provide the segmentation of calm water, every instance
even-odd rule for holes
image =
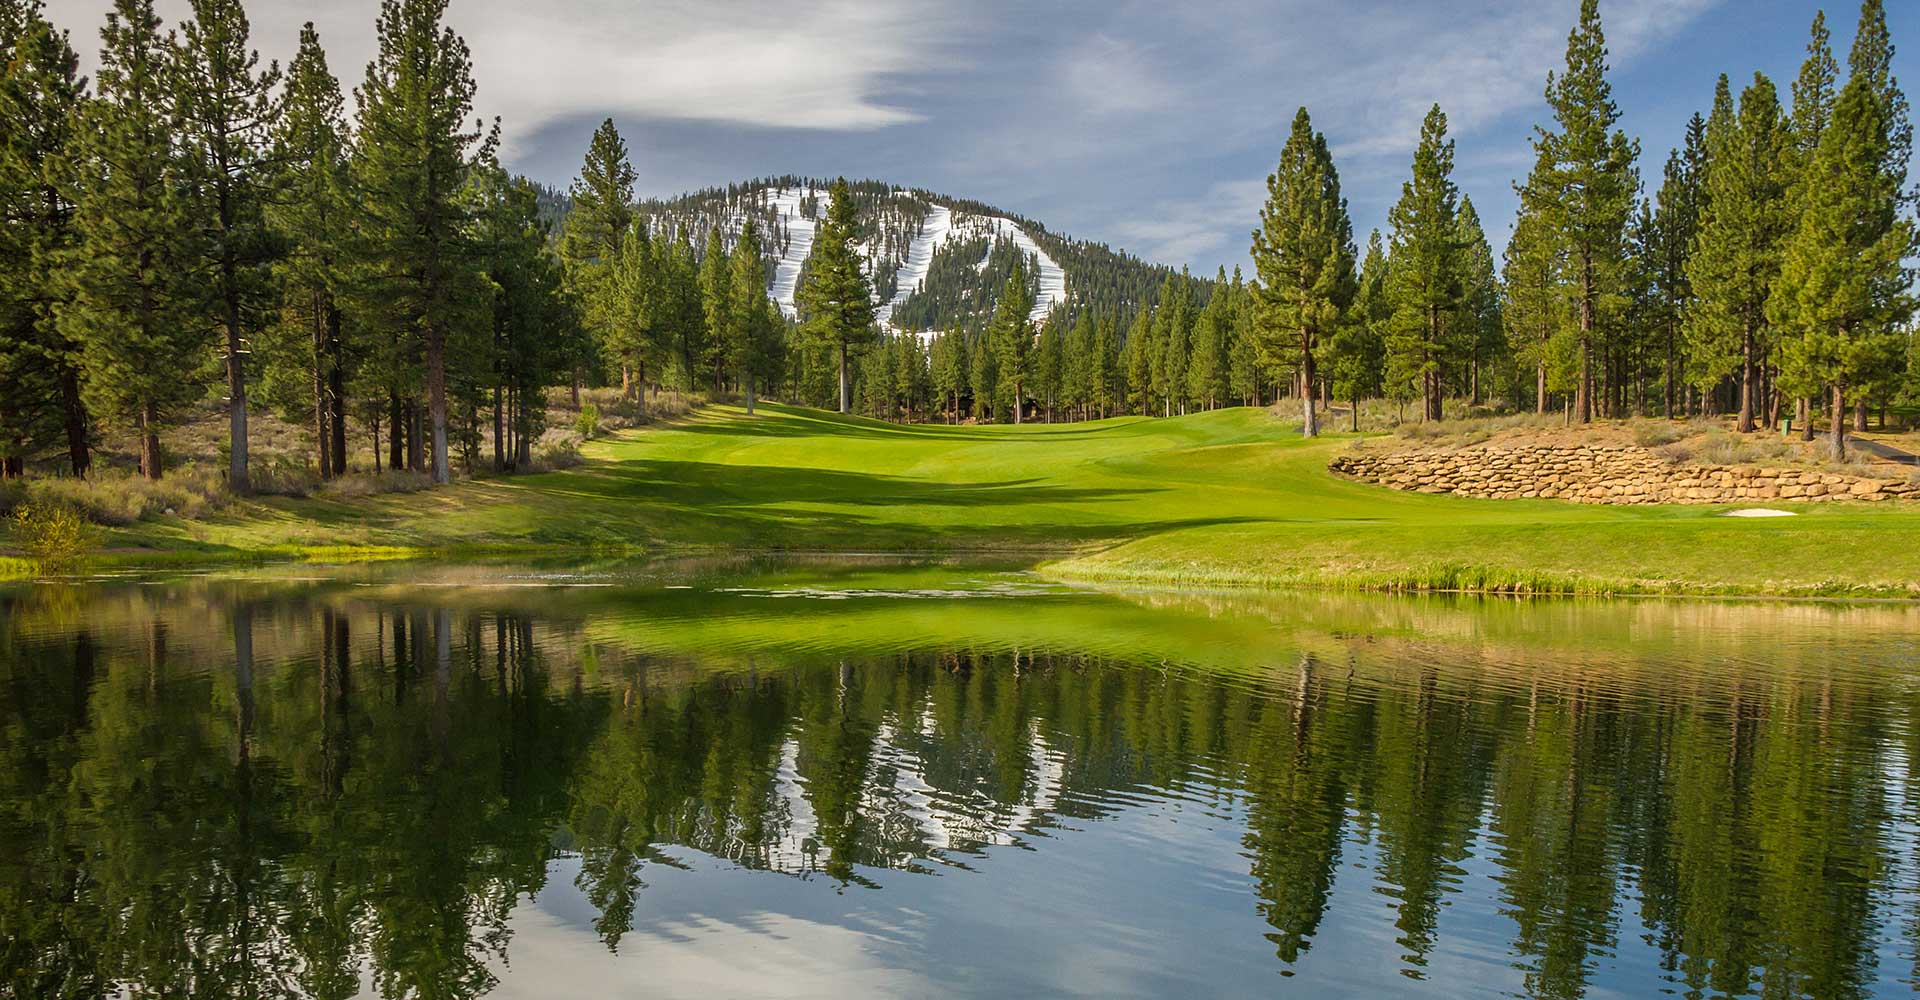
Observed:
[[[1910,996],[1919,980],[1920,608],[1878,606],[1082,593],[997,571],[837,567],[786,570],[374,568],[0,588],[0,996],[70,996],[1115,995]]]

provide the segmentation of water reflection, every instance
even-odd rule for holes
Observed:
[[[942,580],[883,574],[798,587],[778,578],[727,589],[450,587],[371,574],[309,581],[221,579],[15,589],[0,604],[0,990],[11,996],[526,996],[611,985],[615,975],[721,974],[714,947],[836,941],[848,954],[759,986],[770,992],[1244,992],[1287,983],[1310,993],[1765,996],[1905,996],[1916,982],[1916,660],[1920,613],[1905,607],[1415,601],[1362,598],[1100,596],[939,572]]]

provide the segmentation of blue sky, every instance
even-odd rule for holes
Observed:
[[[944,2],[938,0],[452,0],[448,22],[472,44],[481,113],[503,116],[510,167],[560,186],[572,179],[593,126],[610,115],[629,139],[643,194],[665,194],[757,176],[788,173],[871,177],[986,201],[1066,232],[1203,272],[1246,262],[1247,237],[1295,108],[1306,104],[1333,146],[1361,242],[1398,195],[1422,114],[1437,100],[1449,114],[1459,146],[1456,180],[1480,209],[1496,245],[1503,244],[1515,204],[1510,184],[1531,165],[1530,129],[1546,117],[1545,75],[1560,64],[1579,0],[1106,2]],[[1602,0],[1624,128],[1643,139],[1643,174],[1655,178],[1690,113],[1707,108],[1717,73],[1729,73],[1737,91],[1758,69],[1786,90],[1804,55],[1808,26],[1819,3],[1796,0]],[[252,0],[256,42],[269,57],[291,53],[300,21],[314,19],[345,83],[356,84],[371,53],[376,0]],[[1888,2],[1901,79],[1920,81],[1920,2]],[[50,16],[69,27],[90,66],[105,0],[49,0]],[[1859,10],[1852,0],[1826,8],[1843,65]],[[163,16],[180,17],[186,0],[160,0]]]

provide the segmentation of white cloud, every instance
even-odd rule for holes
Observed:
[[[1153,112],[1176,106],[1186,99],[1179,86],[1156,69],[1141,46],[1103,33],[1097,33],[1064,51],[1056,68],[1056,84],[1062,96],[1081,112],[1105,115]]]
[[[735,0],[707,3],[684,0],[549,0],[465,0],[450,7],[446,22],[466,39],[473,53],[479,114],[503,117],[509,141],[555,119],[576,115],[695,120],[812,130],[867,131],[919,120],[920,114],[887,95],[900,93],[896,77],[950,66],[966,31],[955,10],[934,0]],[[375,50],[376,0],[328,0],[323,4],[275,0],[249,2],[254,42],[267,57],[287,60],[294,50],[301,22],[315,20],[334,71],[348,90],[359,83]],[[49,16],[70,30],[89,70],[97,61],[97,31],[109,6],[105,0],[51,0]],[[172,24],[187,14],[185,0],[162,0],[160,13]]]
[[[1200,197],[1166,200],[1155,204],[1142,216],[1120,221],[1113,227],[1122,244],[1145,259],[1175,266],[1193,263],[1210,273],[1214,264],[1224,263],[1229,267],[1246,256],[1248,236],[1258,221],[1260,208],[1266,197],[1266,185],[1264,179],[1216,181]],[[1232,237],[1242,237],[1236,246]]]

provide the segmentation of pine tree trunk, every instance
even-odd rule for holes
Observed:
[[[494,470],[497,474],[505,472],[506,467],[504,434],[505,430],[505,423],[503,405],[503,387],[497,383],[493,387],[492,397],[493,449],[493,462]]]
[[[404,416],[401,402],[396,394],[390,390],[388,418],[389,442],[387,469],[397,471],[404,467]]]
[[[1312,349],[1312,339],[1310,331],[1304,328],[1301,331],[1302,361],[1301,376],[1305,391],[1302,396],[1303,402],[1303,437],[1315,437],[1318,433],[1314,379],[1314,361]]]
[[[1844,461],[1846,454],[1845,442],[1846,428],[1846,413],[1843,386],[1836,381],[1831,387],[1831,397],[1829,455],[1832,460],[1837,462]]]
[[[1016,379],[1014,386],[1013,414],[1015,426],[1022,424],[1024,406],[1023,405],[1023,386],[1020,380]]]
[[[321,292],[315,290],[309,299],[312,309],[312,369],[315,416],[315,441],[319,457],[319,473],[322,480],[333,479],[333,472],[330,439],[331,416],[327,393],[325,326]]]
[[[839,413],[845,414],[849,412],[848,352],[846,343],[842,340],[838,346]]]
[[[424,434],[423,410],[417,401],[411,400],[407,403],[408,425],[407,456],[409,469],[416,472],[426,471],[426,462],[423,446]]]
[[[431,430],[431,473],[433,483],[443,485],[450,481],[447,448],[447,403],[445,365],[445,330],[440,323],[436,322],[429,326],[427,347],[428,353],[427,376]]]
[[[340,310],[329,303],[328,318],[329,346],[329,395],[331,399],[333,467],[336,476],[346,475],[348,469],[347,442],[347,397],[345,382],[344,348],[340,329],[342,318]]]
[[[1853,416],[1853,431],[1868,431],[1868,408],[1865,400],[1855,400]]]
[[[72,365],[63,365],[60,380],[70,467],[75,476],[84,478],[90,470],[91,459],[88,438],[89,418],[80,392],[78,372]]]
[[[1579,347],[1580,373],[1574,406],[1575,418],[1581,425],[1592,421],[1594,384],[1591,354],[1591,337],[1595,320],[1594,311],[1595,279],[1591,250],[1583,248]]]
[[[157,407],[150,402],[142,404],[138,418],[141,446],[139,468],[141,474],[152,480],[162,479],[162,459],[157,430]]]
[[[1812,421],[1812,398],[1808,396],[1803,396],[1798,399],[1796,406],[1796,418],[1801,426],[1801,440],[1810,442],[1816,439]]]
[[[251,494],[249,471],[247,393],[239,325],[239,308],[237,299],[230,293],[226,308],[227,347],[226,368],[229,396],[230,460],[228,478],[230,490],[237,495]],[[229,282],[233,277],[230,263],[227,267]]]
[[[1665,411],[1666,419],[1671,420],[1675,417],[1676,395],[1676,346],[1675,323],[1670,315],[1666,327]]]
[[[1739,407],[1737,430],[1741,433],[1751,433],[1755,428],[1756,368],[1753,355],[1753,332],[1750,326],[1743,334],[1741,349],[1741,374],[1739,390]]]
[[[750,371],[746,376],[745,383],[746,410],[749,417],[755,414],[755,380],[753,375]]]

